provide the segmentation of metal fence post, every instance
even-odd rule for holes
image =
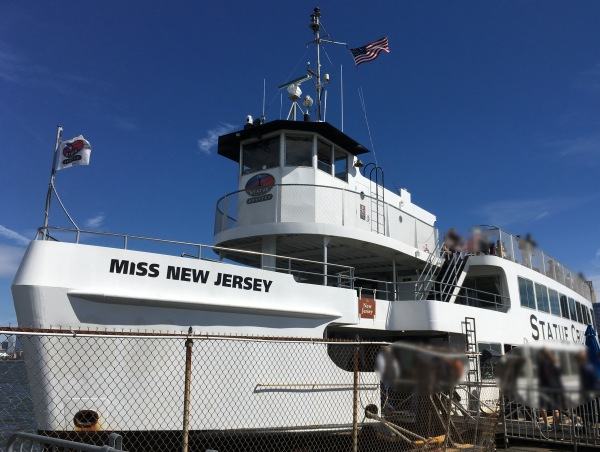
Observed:
[[[183,414],[182,450],[182,452],[188,452],[189,444],[189,428],[190,406],[191,368],[192,370],[192,356],[193,340],[189,337],[185,343],[186,352],[185,375],[184,407]]]
[[[354,353],[354,364],[353,387],[353,451],[356,452],[358,451],[358,404],[359,374],[358,376],[359,368],[359,349],[360,345],[356,345]]]
[[[449,392],[448,397],[447,415],[446,420],[446,429],[444,441],[443,445],[443,449],[445,452],[452,443],[450,440],[451,427],[452,421],[451,415],[452,409],[452,405],[453,399],[452,401],[453,394],[455,390],[455,386],[451,388],[453,389]],[[470,392],[470,385],[469,390]]]

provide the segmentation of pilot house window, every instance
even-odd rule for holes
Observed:
[[[285,148],[285,166],[305,166],[310,167],[312,166],[313,146],[313,136],[301,136],[287,135],[286,133]]]
[[[348,161],[346,153],[336,148],[334,152],[334,161],[335,177],[342,180],[347,182],[348,178]]]
[[[247,174],[279,166],[279,137],[273,137],[275,138],[265,139],[252,143],[244,144],[242,154],[242,170],[243,174]]]
[[[330,174],[331,174],[332,170],[332,146],[318,139],[317,146],[317,168]]]

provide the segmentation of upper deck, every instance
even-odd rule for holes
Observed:
[[[574,291],[589,301],[593,300],[591,290],[585,280],[547,253],[540,249],[532,246],[522,239],[495,226],[484,225],[480,226],[483,234],[492,246],[493,253],[497,256],[522,265],[554,280]]]
[[[385,189],[383,181],[383,170],[371,164],[366,166],[357,158],[368,150],[329,123],[278,120],[263,124],[247,125],[245,129],[219,137],[219,154],[238,163],[238,190],[222,197],[217,203],[215,219],[215,243],[223,246],[268,251],[258,243],[264,236],[277,237],[277,249],[284,245],[285,237],[303,235],[303,241],[297,240],[296,244],[304,243],[314,248],[325,236],[342,239],[347,249],[369,243],[389,260],[391,252],[417,264],[424,261],[437,242],[437,232],[434,215],[412,203],[410,192],[404,189],[396,192]]]

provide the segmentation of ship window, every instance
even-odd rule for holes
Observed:
[[[305,166],[312,167],[313,145],[313,136],[301,136],[287,135],[286,133],[285,148],[285,165],[290,166]]]
[[[464,282],[462,287],[458,295],[455,303],[465,305],[481,308],[496,309],[503,307],[503,301],[501,297],[501,284],[499,276],[479,276],[475,277],[467,277]]]
[[[566,296],[561,294],[560,297],[560,304],[563,318],[569,319],[569,308],[567,298]]]
[[[588,311],[587,310],[583,304],[582,307],[581,307],[583,319],[585,324],[591,324]]]
[[[540,284],[536,283],[535,288],[536,298],[538,310],[545,312],[550,312],[550,308],[547,289],[546,287]]]
[[[593,309],[590,309],[589,314],[590,312],[590,324],[594,324],[594,314]]]
[[[579,302],[575,302],[576,307],[577,321],[580,323],[584,323],[583,315],[582,314],[581,309],[581,305]]]
[[[279,166],[279,137],[274,137],[274,138],[262,140],[253,143],[243,144],[242,161],[242,170],[243,174],[246,174],[262,170]]]
[[[318,139],[317,146],[317,168],[330,174],[331,174],[332,168],[332,146]]]
[[[577,321],[577,316],[576,311],[575,302],[573,298],[568,298],[569,306],[570,317],[572,321]]]
[[[560,316],[561,314],[559,299],[558,292],[552,289],[548,289],[550,306],[551,312],[553,315]]]
[[[518,277],[521,306],[522,306],[534,309],[536,308],[534,295],[533,282],[524,278]]]
[[[346,153],[340,150],[335,149],[334,154],[334,165],[335,177],[342,180],[347,182],[348,178],[348,158]]]

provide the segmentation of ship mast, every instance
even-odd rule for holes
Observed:
[[[314,42],[316,46],[317,55],[316,78],[317,104],[317,121],[322,121],[322,96],[323,84],[321,83],[321,79],[320,46],[321,42],[320,33],[320,19],[321,15],[320,10],[317,6],[311,16],[311,21],[310,26],[311,30],[313,30],[315,38]]]
[[[332,41],[324,28],[324,37],[321,36],[321,30],[322,26],[320,20],[321,14],[320,10],[317,6],[311,16],[311,22],[309,26],[314,34],[314,41],[307,44],[315,43],[316,47],[316,55],[317,59],[316,72],[310,68],[310,62],[307,71],[307,75],[302,76],[278,86],[277,89],[287,89],[292,105],[287,117],[288,120],[297,120],[297,109],[304,113],[304,121],[310,121],[309,109],[313,106],[313,99],[307,95],[302,102],[307,111],[304,112],[297,102],[301,99],[302,92],[299,84],[312,79],[315,84],[317,101],[316,110],[316,122],[322,122],[325,114],[327,97],[325,91],[325,85],[330,82],[329,74],[325,73],[323,77],[321,75],[321,69],[320,46],[324,42],[341,45],[346,45],[346,43]],[[323,106],[323,99],[325,93],[325,103]]]

